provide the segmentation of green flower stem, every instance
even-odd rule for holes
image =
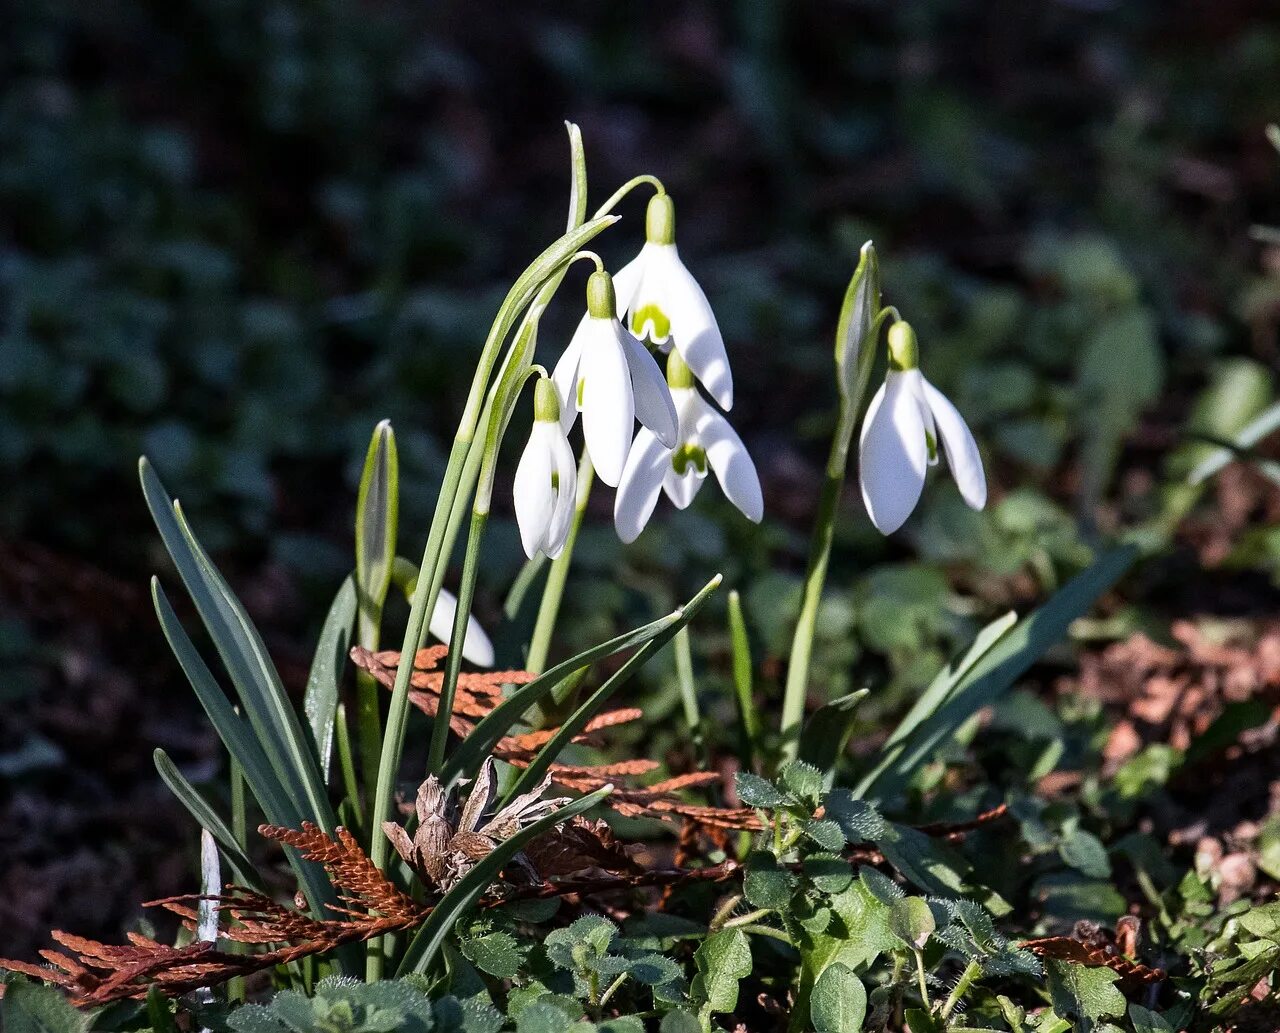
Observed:
[[[703,733],[700,710],[697,698],[690,640],[687,625],[677,633],[674,640],[674,655],[676,674],[686,721],[689,726],[695,746],[701,751],[703,744]]]
[[[749,642],[739,594],[735,589],[728,594],[728,620],[732,650],[733,679],[739,714],[740,730],[740,760],[744,770],[753,771],[756,759],[762,755],[762,730],[759,715],[754,705],[753,694],[753,676]]]
[[[931,1010],[932,1006],[928,992],[927,981],[924,962],[923,953],[920,949],[913,949],[916,965],[916,970],[918,981],[918,985],[924,1006],[927,1010]]]
[[[364,821],[364,813],[356,774],[349,726],[346,718],[345,705],[340,703],[337,709],[335,724],[335,742],[344,793],[351,803],[357,823],[363,827]]]
[[[826,468],[824,482],[812,536],[799,616],[793,638],[784,693],[781,723],[782,742],[781,747],[784,760],[795,759],[804,717],[809,669],[819,607],[828,569],[839,503],[845,481],[847,461],[855,420],[847,416],[850,410],[857,412],[857,401],[851,406],[842,400],[839,418]]]
[[[474,593],[481,542],[487,521],[487,512],[473,510],[451,641],[453,645],[446,655],[446,667],[433,725],[428,760],[428,773],[439,774],[443,766],[454,697],[461,663],[462,649]]]
[[[970,960],[949,996],[942,1006],[939,1017],[944,1020],[948,1018],[967,993],[976,979],[981,974],[981,966],[975,961]]]
[[[594,218],[599,218],[610,213],[617,204],[634,189],[643,185],[652,185],[658,195],[666,195],[665,187],[659,179],[653,175],[643,174],[637,176],[620,186],[596,212]]]
[[[577,491],[574,514],[564,548],[552,563],[542,595],[526,662],[526,668],[536,674],[541,674],[545,669],[577,537],[583,522],[594,479],[594,469],[584,447],[577,470]]]

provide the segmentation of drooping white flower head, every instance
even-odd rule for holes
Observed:
[[[700,395],[691,371],[677,350],[668,355],[667,378],[678,414],[678,439],[674,448],[666,446],[652,432],[642,428],[631,451],[615,499],[615,527],[623,543],[633,542],[649,521],[661,488],[680,510],[692,503],[710,468],[728,499],[749,519],[758,524],[763,516],[763,498],[756,469],[742,442],[725,418]]]
[[[650,200],[646,216],[646,242],[638,256],[616,273],[615,282],[620,313],[633,334],[642,340],[647,338],[666,352],[674,345],[696,378],[725,411],[733,407],[733,381],[723,338],[705,294],[679,257],[674,235],[674,205],[670,196],[662,192]]]
[[[514,484],[514,503],[523,546],[530,560],[540,551],[553,559],[562,551],[572,522],[576,490],[576,470],[575,461],[560,420],[560,407],[555,386],[548,378],[540,377],[535,386],[534,419],[529,439],[518,464]]]
[[[601,269],[590,276],[587,288],[588,310],[552,373],[561,408],[561,427],[567,432],[580,410],[587,452],[599,476],[607,484],[616,488],[626,463],[636,419],[662,441],[674,446],[677,423],[675,408],[659,367],[646,348],[622,327],[616,316],[616,297],[612,277]]]
[[[462,648],[462,655],[470,663],[483,667],[492,667],[495,659],[492,642],[474,617],[469,615]],[[428,626],[431,635],[447,645],[451,643],[452,630],[457,608],[457,597],[446,589],[441,588]]]
[[[937,464],[939,437],[950,468],[964,501],[975,510],[983,509],[987,495],[986,480],[976,442],[963,418],[949,400],[923,377],[918,364],[918,343],[913,329],[903,320],[892,324],[888,333],[889,367],[885,380],[868,407],[860,438],[860,479],[863,499],[874,526],[886,536],[901,527],[919,502],[928,466]]]

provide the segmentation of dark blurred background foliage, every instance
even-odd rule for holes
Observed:
[[[404,552],[416,556],[473,358],[507,282],[561,227],[568,178],[563,118],[582,125],[594,198],[639,171],[657,173],[677,198],[681,251],[716,306],[738,375],[736,419],[763,473],[770,521],[757,530],[723,512],[707,491],[693,511],[660,521],[625,555],[608,529],[606,492],[582,541],[564,621],[566,644],[599,637],[624,615],[646,614],[716,568],[745,593],[758,657],[780,670],[835,400],[829,343],[842,290],[865,238],[877,240],[888,295],[920,329],[928,372],[969,416],[989,462],[993,504],[975,516],[942,481],[908,532],[887,543],[870,531],[851,489],[819,635],[815,681],[833,696],[878,669],[902,692],[923,683],[988,615],[1028,603],[1083,561],[1098,533],[1187,512],[1160,487],[1189,425],[1227,435],[1271,400],[1280,286],[1249,226],[1280,219],[1280,163],[1263,130],[1280,115],[1280,27],[1257,2],[960,0],[488,5],[387,0],[185,0],[179,3],[31,0],[8,6],[0,52],[0,558],[1,699],[0,914],[23,950],[51,921],[100,935],[131,914],[132,902],[180,884],[185,859],[147,853],[185,827],[150,774],[149,747],[160,743],[212,776],[217,752],[170,667],[141,588],[159,559],[133,471],[138,453],[151,456],[265,629],[295,685],[326,597],[351,565],[350,527],[358,467],[374,422],[391,417],[401,441]],[[1280,562],[1280,537],[1265,529],[1232,561],[1257,569],[1257,592],[1173,588],[1149,606],[1258,607]],[[480,614],[492,626],[521,556],[512,526],[493,538]],[[568,282],[540,337],[551,362],[580,312],[580,280]],[[603,250],[618,265],[639,246],[643,200],[632,199]],[[676,696],[656,685],[658,717]],[[82,825],[93,821],[100,838],[87,850]]]

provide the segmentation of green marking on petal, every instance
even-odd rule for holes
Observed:
[[[638,337],[644,338],[646,325],[650,323],[652,330],[651,339],[655,341],[666,340],[670,335],[670,321],[660,307],[651,303],[638,309],[632,313],[631,322],[632,332]]]
[[[926,430],[926,438],[928,454],[928,459],[931,464],[936,463],[938,458],[937,439],[933,432]]]
[[[576,396],[577,406],[581,411],[583,404],[583,399],[585,378],[579,378],[577,385]]]
[[[551,483],[553,490],[558,491],[559,487],[560,478],[558,470],[553,470],[551,474]]]
[[[683,476],[688,472],[691,465],[700,474],[705,475],[707,468],[707,459],[705,450],[701,446],[690,444],[683,444],[673,452],[671,460],[673,468],[678,475]]]

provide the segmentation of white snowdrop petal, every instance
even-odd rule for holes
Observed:
[[[558,395],[561,415],[560,424],[566,434],[572,426],[578,414],[577,399],[577,388],[584,340],[590,336],[590,316],[584,314],[568,345],[557,362],[552,374],[552,380]]]
[[[619,342],[626,356],[631,376],[636,417],[642,425],[649,428],[667,448],[674,448],[677,441],[677,412],[665,379],[656,361],[640,341],[619,325],[618,330]]]
[[[551,463],[555,471],[557,482],[555,503],[548,525],[544,548],[549,558],[555,558],[563,550],[574,514],[576,501],[576,461],[567,440],[556,426],[545,424],[550,433],[549,442]]]
[[[671,450],[665,447],[648,428],[641,428],[635,439],[615,497],[614,515],[616,531],[621,541],[626,544],[633,542],[645,527],[653,512],[663,481],[664,471],[670,468]]]
[[[595,319],[592,335],[584,341],[580,372],[583,382],[583,427],[586,447],[601,481],[615,488],[620,480],[631,444],[634,421],[634,404],[629,366],[613,320]]]
[[[942,441],[948,464],[962,496],[971,509],[982,510],[987,498],[987,485],[978,446],[964,419],[952,403],[925,378],[921,377],[922,392]]]
[[[613,282],[619,319],[629,312],[641,283],[647,263],[647,244],[634,258],[613,275]]]
[[[710,305],[703,291],[681,261],[676,245],[665,245],[658,249],[651,260],[654,267],[651,275],[661,296],[663,310],[670,320],[672,341],[694,374],[720,406],[728,411],[733,406],[733,381],[723,338]]]
[[[873,524],[885,535],[898,530],[911,514],[921,495],[928,461],[922,408],[911,382],[912,373],[919,377],[918,369],[902,373],[890,372],[870,404],[863,426],[860,442],[860,477],[863,500]]]
[[[462,654],[465,659],[478,666],[491,667],[494,661],[494,653],[491,641],[474,617],[469,616],[463,642]],[[453,623],[457,608],[457,598],[447,590],[441,588],[429,625],[429,632],[446,644],[450,644]]]
[[[705,471],[700,472],[691,462],[686,468],[683,474],[677,472],[669,460],[666,465],[663,482],[663,488],[668,497],[677,508],[683,510],[690,505],[700,489],[705,478]]]
[[[554,432],[559,429],[536,421],[521,457],[514,478],[513,499],[523,548],[529,558],[533,558],[544,546],[555,502],[551,479],[552,459],[545,436],[539,432],[545,428]]]
[[[698,434],[707,454],[708,463],[715,474],[726,497],[751,521],[759,523],[763,516],[763,497],[756,468],[741,439],[723,416],[702,401],[703,411],[698,420]]]

